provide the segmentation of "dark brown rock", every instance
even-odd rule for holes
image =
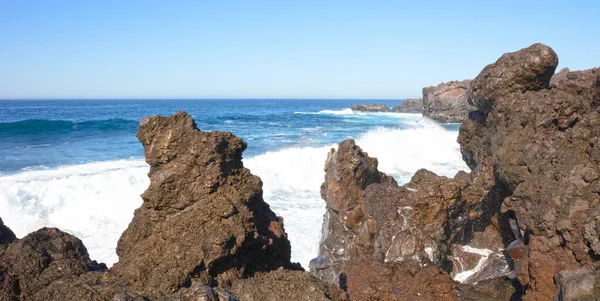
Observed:
[[[365,112],[391,112],[391,109],[389,108],[384,104],[376,105],[378,104],[358,104],[353,106],[350,108],[354,111]]]
[[[348,300],[347,294],[337,286],[324,283],[307,272],[282,270],[278,270],[267,274],[249,279],[238,280],[234,281],[230,290],[243,301],[276,301],[283,300],[314,301],[323,301],[328,300],[341,301]]]
[[[349,262],[362,261],[397,262],[414,261],[424,264],[434,263],[456,275],[471,269],[475,269],[469,283],[507,275],[512,272],[501,250],[503,246],[498,226],[481,224],[480,219],[489,219],[498,213],[501,199],[490,197],[496,191],[490,187],[486,192],[481,181],[467,174],[462,174],[453,179],[438,176],[428,170],[419,170],[407,185],[399,186],[394,180],[378,171],[376,159],[371,158],[349,139],[340,143],[338,150],[330,153],[325,167],[326,173],[321,193],[327,205],[324,227],[324,236],[320,246],[320,255],[311,261],[310,270],[319,277],[329,282],[344,285],[343,274],[347,273]],[[452,265],[452,259],[477,248],[485,248],[485,258],[476,253],[472,267]],[[491,205],[487,198],[497,200]],[[459,249],[451,249],[454,244]],[[455,250],[461,250],[460,255]]]
[[[119,261],[112,270],[115,277],[134,290],[150,296],[167,295],[190,283],[199,282],[206,284],[226,286],[234,279],[249,277],[259,272],[266,272],[280,268],[300,268],[290,263],[290,244],[283,229],[282,220],[272,212],[262,198],[262,181],[243,166],[241,159],[247,144],[230,133],[212,132],[202,132],[198,130],[192,118],[183,111],[169,117],[155,116],[141,120],[137,136],[144,146],[147,163],[151,166],[149,174],[151,182],[149,188],[142,194],[143,204],[135,213],[133,220],[118,242],[117,251]]]
[[[459,300],[454,290],[458,284],[453,281],[448,274],[444,272],[438,267],[431,265],[423,266],[417,261],[409,260],[409,261],[397,263],[393,262],[383,263],[375,261],[351,262],[348,266],[346,277],[349,294],[353,300],[377,300],[381,301],[394,300],[428,300]]]
[[[86,249],[80,240],[57,229],[51,228],[42,228],[10,244],[0,258],[0,275],[0,286],[0,300],[53,300],[44,297],[53,286],[62,283],[74,281],[81,275],[88,272],[105,270],[106,266],[98,264],[90,259]]]
[[[551,78],[558,64],[558,58],[555,52],[548,46],[538,43],[518,51],[502,55],[496,62],[485,67],[477,77],[471,82],[471,86],[468,93],[468,99],[469,103],[485,113],[489,112],[493,104],[500,97],[515,92],[537,91],[543,89],[548,89]]]
[[[419,98],[420,99],[404,99],[402,103],[401,104],[397,106],[392,108],[391,111],[397,113],[417,113],[419,114],[423,112],[423,99]]]
[[[467,97],[466,95],[470,85],[471,80],[465,80],[461,81],[453,81],[446,83],[442,83],[436,86],[426,87],[422,89],[423,97],[423,115],[439,122],[446,123],[459,123],[466,119],[468,112],[472,110],[467,102]]]
[[[600,115],[597,107],[600,83],[596,69],[570,72],[562,71],[562,79],[557,79],[550,90],[548,83],[558,61],[554,52],[547,46],[536,44],[517,52],[503,55],[496,63],[487,66],[472,84],[472,100],[481,112],[473,115],[462,126],[458,138],[463,156],[477,175],[493,179],[497,187],[504,187],[506,196],[502,204],[502,213],[510,219],[504,223],[511,226],[501,229],[506,243],[517,240],[509,246],[509,254],[514,260],[517,277],[526,290],[525,299],[530,300],[547,300],[552,298],[556,290],[555,277],[560,271],[592,266],[599,256],[596,213],[600,212]]]
[[[13,233],[11,229],[4,225],[2,220],[0,217],[0,256],[4,250],[8,244],[9,244],[16,239],[16,237],[14,233]]]

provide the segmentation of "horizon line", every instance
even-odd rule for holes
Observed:
[[[0,97],[0,101],[7,100],[400,100],[420,98],[422,97],[389,98],[368,98],[360,97],[362,98],[342,97],[107,97],[103,98],[99,97],[18,97],[16,98]]]

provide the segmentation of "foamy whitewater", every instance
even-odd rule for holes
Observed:
[[[357,101],[303,100],[233,100],[160,102],[124,100],[116,103],[98,101],[77,107],[77,103],[0,103],[0,158],[9,164],[0,170],[0,216],[19,238],[44,226],[59,228],[80,238],[86,246],[92,258],[110,265],[118,260],[115,251],[117,241],[130,222],[134,211],[142,202],[139,196],[148,186],[148,167],[143,158],[143,152],[134,135],[140,116],[155,114],[167,115],[184,108],[195,118],[201,130],[230,131],[248,141],[248,149],[244,154],[244,165],[263,180],[264,199],[277,214],[283,217],[286,231],[292,244],[292,259],[307,267],[310,259],[316,256],[325,204],[319,191],[324,175],[323,167],[328,151],[344,139],[352,138],[371,156],[378,158],[380,170],[393,176],[401,183],[407,183],[418,168],[426,168],[441,175],[452,176],[460,169],[466,170],[456,142],[457,126],[442,126],[417,114],[356,114],[347,108]],[[70,123],[53,123],[54,118],[65,121],[64,117],[82,118],[77,112],[88,111],[85,121],[67,119]],[[40,125],[29,120],[48,120]],[[15,118],[15,112],[22,113],[23,119]],[[41,108],[41,116],[30,116]],[[116,126],[110,120],[119,120]]]

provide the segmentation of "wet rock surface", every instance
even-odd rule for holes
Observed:
[[[442,83],[436,86],[426,87],[422,89],[423,97],[423,115],[439,122],[446,123],[459,123],[466,119],[468,113],[471,109],[467,101],[467,91],[470,85],[471,80],[464,80],[462,81],[453,81],[445,83]]]

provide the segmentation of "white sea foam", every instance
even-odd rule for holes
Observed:
[[[79,237],[85,244],[92,258],[110,265],[118,260],[115,251],[118,239],[133,217],[133,210],[141,205],[142,199],[138,196],[145,190],[149,183],[147,176],[148,166],[143,160],[119,160],[121,161],[102,162],[69,166],[46,170],[25,171],[17,174],[0,176],[0,216],[19,238],[42,227],[55,227]]]
[[[422,114],[414,113],[406,113],[384,112],[371,112],[355,111],[350,108],[347,108],[339,110],[323,110],[315,112],[294,112],[294,114],[309,115],[342,115],[350,117],[373,116],[382,116],[399,118],[417,120],[422,118]]]
[[[77,165],[45,170],[25,171],[12,175],[0,176],[0,217],[20,237],[43,226],[57,227],[81,238],[88,249],[92,258],[110,264],[116,262],[115,247],[118,239],[129,223],[136,208],[141,204],[140,195],[149,184],[146,174],[149,167],[141,160],[123,160],[117,161]],[[310,259],[316,256],[325,204],[321,199],[319,190],[324,176],[323,166],[330,148],[337,146],[333,144],[325,146],[283,149],[244,159],[244,164],[263,180],[264,198],[278,215],[283,216],[286,230],[292,244],[292,259],[307,267]],[[427,168],[441,175],[452,176],[458,169],[467,169],[461,159],[455,132],[449,132],[436,124],[425,120],[411,123],[407,129],[378,128],[356,138],[357,144],[374,157],[379,158],[379,169],[396,177],[400,183],[406,183],[418,168]]]

